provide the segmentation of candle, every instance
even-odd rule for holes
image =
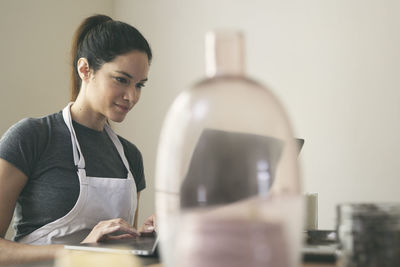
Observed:
[[[316,193],[306,193],[305,196],[305,224],[304,226],[306,230],[313,230],[318,229],[318,194]]]

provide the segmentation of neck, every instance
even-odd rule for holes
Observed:
[[[71,107],[71,118],[78,123],[87,127],[98,131],[102,131],[106,122],[106,117],[96,112],[86,103],[85,103],[78,97]]]

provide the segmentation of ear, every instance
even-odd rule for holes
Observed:
[[[77,63],[77,70],[79,75],[83,82],[89,79],[90,73],[90,69],[88,61],[86,58],[79,58],[78,62]]]

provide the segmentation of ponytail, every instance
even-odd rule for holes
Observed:
[[[71,77],[70,100],[75,101],[79,93],[81,86],[81,79],[78,74],[77,65],[79,58],[87,58],[90,68],[95,73],[104,63],[112,61],[116,57],[133,50],[137,50],[146,53],[150,63],[152,56],[151,48],[148,43],[141,33],[135,28],[123,22],[115,21],[111,18],[105,15],[95,15],[85,19],[77,29],[74,35],[71,50]]]
[[[71,51],[71,59],[72,64],[71,69],[71,89],[70,87],[71,93],[71,101],[75,101],[79,93],[81,85],[81,80],[78,73],[77,68],[77,62],[81,56],[79,52],[83,42],[88,32],[95,27],[100,24],[109,21],[113,21],[110,17],[103,15],[96,15],[91,17],[86,18],[80,25],[74,34]]]

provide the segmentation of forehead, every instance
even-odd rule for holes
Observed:
[[[106,63],[102,66],[102,69],[110,71],[122,71],[128,73],[136,79],[141,80],[148,77],[147,76],[149,68],[149,63],[148,58],[146,53],[135,50],[130,52],[117,56],[114,60]]]

